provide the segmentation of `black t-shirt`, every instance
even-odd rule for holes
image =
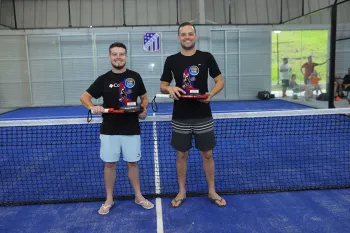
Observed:
[[[344,76],[344,79],[343,84],[350,84],[350,74],[349,76],[348,74]]]
[[[199,94],[205,94],[208,90],[208,70],[211,77],[214,78],[221,74],[220,70],[215,59],[211,53],[197,50],[195,54],[191,56],[185,56],[180,53],[175,54],[168,57],[165,62],[162,76],[160,80],[170,83],[175,79],[176,86],[185,90],[187,94],[199,92]],[[212,116],[210,105],[205,103],[199,102],[198,100],[188,99],[180,99],[178,100],[174,100],[173,119],[180,118],[200,118]]]
[[[127,106],[131,104],[130,102],[137,102],[138,97],[144,95],[146,91],[142,78],[138,73],[127,69],[125,72],[116,74],[110,71],[97,78],[94,82],[86,91],[93,97],[97,99],[103,96],[103,108],[111,108],[118,109],[123,106]],[[115,135],[140,135],[140,129],[138,115],[136,114],[102,114],[103,120],[101,127],[100,134]]]

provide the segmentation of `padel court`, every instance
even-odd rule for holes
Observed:
[[[213,152],[216,166],[216,189],[227,200],[227,207],[221,208],[210,202],[206,195],[207,189],[201,158],[197,149],[190,150],[187,177],[187,198],[179,208],[170,208],[170,201],[177,194],[176,153],[169,144],[171,137],[170,117],[173,104],[158,104],[158,111],[154,113],[149,105],[147,120],[141,121],[142,158],[139,163],[142,193],[156,205],[154,209],[146,210],[134,203],[132,189],[127,176],[127,164],[122,161],[117,164],[117,179],[114,193],[116,206],[104,217],[96,212],[104,201],[103,164],[99,157],[99,128],[102,117],[96,116],[88,123],[86,109],[82,107],[59,107],[23,108],[0,115],[0,206],[0,232],[348,232],[350,225],[350,151],[348,144],[350,137],[350,116],[345,113],[346,109],[315,109],[281,100],[257,101],[211,102],[214,117],[217,145]]]

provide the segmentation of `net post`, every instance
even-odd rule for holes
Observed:
[[[335,108],[334,103],[334,90],[335,70],[335,66],[336,40],[337,20],[337,0],[336,0],[332,6],[331,11],[331,25],[330,46],[330,67],[329,78],[328,89],[327,93],[329,94],[328,99],[328,108]]]

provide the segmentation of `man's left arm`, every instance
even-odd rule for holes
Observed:
[[[224,85],[224,79],[222,75],[220,74],[214,78],[215,85],[214,86],[211,91],[206,94],[208,94],[208,98],[205,100],[201,100],[201,102],[208,103],[210,102],[211,98],[217,94],[223,89]]]
[[[140,120],[141,119],[145,119],[147,115],[147,108],[149,103],[147,93],[146,93],[140,96],[141,103],[141,107],[142,105],[143,110],[139,115]]]
[[[139,104],[142,106],[143,110],[139,115],[139,118],[143,120],[144,119],[146,118],[147,114],[147,109],[149,101],[148,100],[147,90],[146,89],[143,81],[140,75],[139,77],[140,82],[139,91],[139,95],[141,103]]]
[[[223,89],[224,85],[224,79],[222,76],[222,74],[218,65],[215,58],[214,57],[211,53],[207,53],[208,57],[208,61],[209,75],[214,78],[215,85],[211,91],[206,94],[208,94],[208,98],[205,100],[201,100],[201,102],[208,103],[210,102],[211,98],[221,91]]]

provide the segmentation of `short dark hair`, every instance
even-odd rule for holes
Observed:
[[[183,23],[179,25],[178,30],[178,36],[180,33],[180,28],[186,26],[192,26],[194,28],[194,32],[196,33],[196,29],[194,25],[192,23],[188,22],[183,22]]]
[[[116,42],[112,44],[109,46],[109,54],[111,50],[111,49],[115,47],[117,47],[124,48],[127,55],[127,49],[125,45],[123,43],[119,42]]]

